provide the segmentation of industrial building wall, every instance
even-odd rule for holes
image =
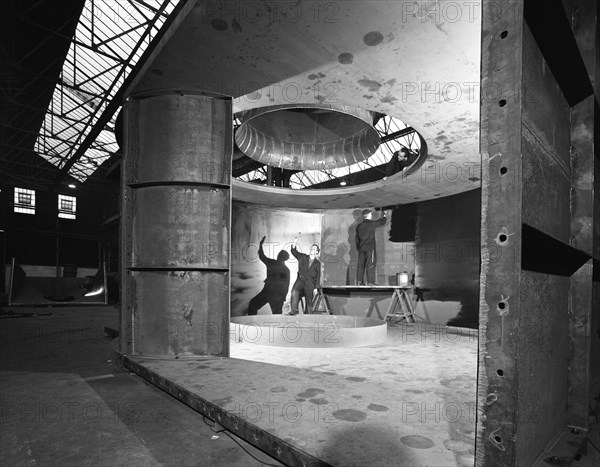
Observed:
[[[0,195],[1,210],[0,217],[0,229],[4,230],[3,246],[8,264],[13,256],[21,264],[55,266],[57,257],[57,235],[59,244],[58,254],[59,264],[76,264],[81,267],[98,268],[98,239],[99,219],[97,214],[101,201],[95,195],[85,191],[63,191],[59,193],[77,197],[77,219],[58,218],[58,200],[56,192],[35,190],[35,214],[14,213],[14,186],[2,185]]]

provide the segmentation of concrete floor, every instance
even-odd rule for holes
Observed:
[[[116,324],[118,312],[114,307],[83,307],[46,307],[42,308],[4,307],[0,317],[0,464],[6,466],[202,466],[256,466],[281,464],[234,435],[235,440],[261,461],[253,459],[227,433],[214,433],[198,413],[119,366],[109,338],[104,332],[104,326]]]
[[[203,395],[285,441],[334,465],[392,465],[396,466],[473,465],[474,413],[476,342],[473,334],[460,336],[444,331],[402,327],[390,328],[389,340],[383,345],[350,349],[297,349],[232,343],[232,359],[200,359],[168,361],[146,360],[145,365],[179,380]],[[197,412],[119,366],[104,326],[115,327],[118,313],[113,307],[5,308],[0,315],[0,464],[14,466],[112,466],[116,465],[139,466],[252,466],[281,464],[234,435],[214,432]],[[598,430],[590,434],[587,453],[572,465],[579,467],[600,466]],[[231,389],[223,393],[224,383]]]
[[[231,342],[231,359],[203,358],[171,360],[144,358],[132,359],[154,374],[203,400],[218,406],[277,438],[282,449],[291,446],[332,465],[417,466],[466,466],[474,464],[475,410],[477,358],[477,336],[475,332],[457,334],[441,326],[426,328],[414,325],[389,327],[386,343],[367,347],[318,349],[269,346]]]

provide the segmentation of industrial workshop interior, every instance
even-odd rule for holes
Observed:
[[[7,466],[402,466],[600,466],[600,109],[600,31],[596,0],[377,0],[5,0],[1,5],[0,80],[0,252],[0,463]]]

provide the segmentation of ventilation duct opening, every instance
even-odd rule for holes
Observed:
[[[238,148],[248,156],[264,164],[291,170],[329,170],[347,166],[366,160],[378,150],[380,142],[379,134],[373,126],[374,113],[363,109],[339,105],[309,105],[303,104],[274,106],[248,110],[237,115],[242,123],[236,132],[235,138]]]

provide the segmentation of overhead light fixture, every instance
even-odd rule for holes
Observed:
[[[76,187],[76,185],[72,183],[67,185],[69,186],[68,187],[72,189],[75,189]]]

